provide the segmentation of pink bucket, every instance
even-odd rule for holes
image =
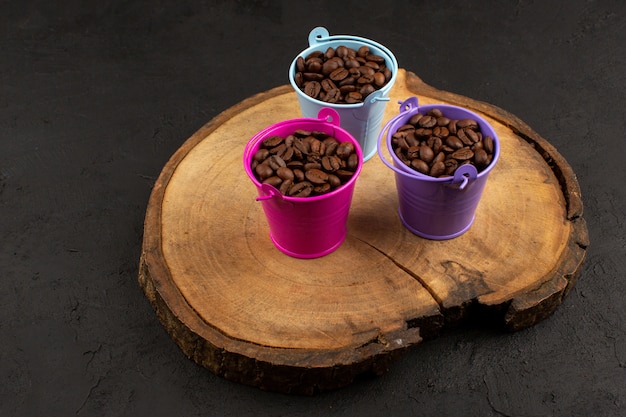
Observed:
[[[492,127],[482,118],[469,110],[455,106],[438,104],[419,106],[417,97],[412,97],[400,103],[400,113],[385,125],[378,138],[378,154],[384,164],[394,171],[399,202],[399,217],[406,228],[416,235],[433,240],[442,240],[454,238],[466,232],[471,226],[489,174],[499,159],[500,147],[498,136]],[[452,119],[472,118],[476,120],[484,136],[491,136],[494,141],[494,150],[492,162],[479,174],[473,165],[464,165],[458,168],[452,177],[437,178],[417,172],[403,163],[394,152],[392,146],[392,137],[399,127],[405,124],[416,113],[425,113],[434,108],[440,109],[445,117]],[[382,140],[386,138],[386,146],[393,160],[393,164],[388,161],[382,153]]]
[[[334,109],[324,108],[318,112],[318,118],[299,118],[280,122],[258,132],[246,145],[243,158],[244,166],[247,174],[257,188],[258,194],[256,200],[261,202],[269,226],[271,240],[278,249],[289,256],[300,258],[317,258],[331,253],[343,243],[347,234],[347,221],[355,184],[363,164],[363,153],[356,139],[340,126],[340,116]],[[348,141],[353,143],[358,156],[359,164],[353,176],[342,186],[326,194],[312,197],[299,198],[282,195],[274,186],[260,183],[253,173],[251,166],[253,157],[265,138],[275,135],[286,137],[299,129],[324,132],[342,142]]]

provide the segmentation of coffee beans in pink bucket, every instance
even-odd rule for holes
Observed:
[[[330,36],[328,30],[319,26],[309,33],[309,47],[301,52],[292,62],[289,69],[289,80],[296,93],[301,111],[304,117],[315,117],[321,108],[328,107],[338,112],[341,118],[341,126],[357,139],[363,151],[365,162],[376,153],[376,142],[383,118],[390,91],[396,80],[399,65],[394,55],[388,48],[370,39],[348,35],[336,35]]]
[[[437,104],[419,106],[417,97],[411,97],[400,104],[400,114],[391,119],[381,131],[378,141],[378,153],[384,164],[394,171],[399,201],[398,213],[404,226],[416,235],[435,240],[449,239],[462,235],[471,227],[490,172],[497,163],[500,153],[499,139],[493,127],[477,114],[467,109],[451,105]],[[390,153],[393,163],[388,162],[383,152],[384,147]]]
[[[246,173],[257,189],[258,195],[257,200],[261,202],[269,226],[271,240],[278,249],[287,255],[299,258],[316,258],[329,254],[341,246],[347,234],[347,222],[355,185],[363,164],[363,152],[356,139],[340,126],[340,116],[331,108],[321,108],[317,118],[305,118],[282,121],[258,132],[248,143],[245,149],[243,161]]]

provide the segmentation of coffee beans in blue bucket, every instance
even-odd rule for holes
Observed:
[[[296,130],[293,134],[285,136],[273,135],[264,139],[252,158],[251,167],[257,180],[265,184],[270,184],[279,190],[283,195],[293,197],[306,197],[326,194],[340,187],[352,178],[358,168],[359,160],[354,144],[350,142],[342,142],[326,133],[316,131]]]
[[[384,87],[392,77],[392,72],[386,65],[384,57],[371,52],[369,47],[364,45],[356,49],[341,45],[336,48],[329,47],[326,51],[313,51],[305,57],[299,56],[296,60],[296,72],[294,76],[295,83],[304,93],[313,98],[328,103],[349,104],[362,103],[369,94]]]
[[[458,167],[467,164],[473,164],[479,173],[488,167],[494,158],[494,138],[488,135],[484,136],[476,120],[468,118],[458,120],[446,118],[440,109],[434,108],[425,113],[416,113],[392,135],[391,143],[394,153],[402,163],[423,174],[438,178],[452,176]]]

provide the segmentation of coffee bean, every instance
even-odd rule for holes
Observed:
[[[429,175],[434,177],[438,177],[444,174],[446,170],[445,164],[441,161],[438,162],[434,164],[433,164],[430,170]]]
[[[275,187],[279,187],[282,182],[282,180],[280,177],[276,176],[271,176],[263,181],[264,184],[268,184],[273,186]]]
[[[274,170],[276,170],[282,167],[286,166],[286,164],[284,160],[280,157],[276,155],[273,155],[268,158],[268,163],[270,167]]]
[[[466,118],[465,119],[459,120],[457,123],[457,127],[462,128],[467,128],[474,129],[478,128],[478,125],[476,121],[472,119]]]
[[[285,167],[281,167],[276,170],[276,174],[283,180],[292,180],[294,179],[294,175],[293,170],[286,166]]]
[[[457,149],[461,149],[464,145],[462,141],[456,136],[448,136],[445,141],[445,144],[451,148],[456,150]]]
[[[361,93],[356,91],[348,93],[348,94],[345,99],[346,103],[353,104],[358,103],[363,101],[363,97]]]
[[[274,174],[274,170],[267,164],[259,164],[255,169],[255,171],[259,179],[263,181],[268,178]]]
[[[452,158],[453,158],[459,161],[463,161],[471,159],[474,155],[474,153],[471,149],[467,148],[463,148],[455,151],[451,154]]]
[[[336,156],[334,155],[332,156],[326,156],[322,157],[322,166],[325,171],[329,172],[333,172],[337,170],[341,167],[340,159]]]
[[[304,84],[304,93],[313,98],[317,98],[318,97],[321,90],[321,84],[317,81],[311,81]]]
[[[311,183],[304,181],[291,185],[288,193],[290,196],[297,197],[307,197],[313,192],[313,187]]]
[[[410,164],[414,169],[423,174],[428,174],[430,169],[427,163],[425,162],[420,159],[415,159],[411,160]]]
[[[427,163],[429,163],[433,160],[435,155],[434,154],[433,150],[425,144],[424,144],[420,146],[419,151],[419,155],[420,159]]]
[[[487,152],[483,149],[477,149],[474,153],[474,163],[478,166],[486,166],[488,163],[488,156]]]
[[[492,154],[494,150],[493,148],[494,144],[493,143],[493,138],[490,136],[488,136],[483,139],[483,147],[488,154]]]
[[[284,138],[283,137],[274,135],[267,138],[263,140],[263,145],[267,148],[273,148],[277,146],[283,142]]]
[[[434,127],[437,123],[437,119],[433,116],[429,115],[425,115],[418,121],[418,125],[421,127],[426,128],[430,128]]]

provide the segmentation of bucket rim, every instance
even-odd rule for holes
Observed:
[[[360,43],[366,46],[372,46],[379,49],[392,64],[392,76],[386,85],[382,88],[375,91],[380,91],[386,94],[393,86],[397,78],[398,68],[399,68],[397,59],[391,50],[383,45],[373,40],[357,36],[349,35],[329,35],[327,30],[323,27],[317,27],[310,32],[309,37],[309,46],[296,55],[291,62],[288,75],[290,83],[298,95],[300,97],[312,103],[338,109],[357,109],[365,106],[365,101],[361,103],[328,103],[311,97],[304,93],[296,84],[294,79],[296,62],[299,56],[305,56],[314,51],[321,50],[328,47],[329,43],[345,41],[351,41]],[[320,41],[311,45],[311,38],[319,33],[327,35],[321,38],[314,37]],[[380,98],[376,98],[374,101],[380,100]]]
[[[247,143],[244,150],[243,159],[244,166],[247,174],[257,188],[259,190],[275,192],[269,197],[273,199],[274,195],[282,200],[294,203],[298,203],[313,202],[330,198],[344,191],[345,189],[353,186],[360,174],[364,163],[363,152],[359,143],[351,134],[339,125],[339,115],[332,121],[328,121],[328,116],[325,118],[300,118],[284,120],[269,126],[256,133]],[[311,197],[295,197],[283,195],[277,188],[267,184],[262,184],[256,177],[252,171],[251,166],[251,160],[253,153],[258,147],[260,142],[274,131],[290,126],[296,126],[305,123],[314,123],[331,130],[321,130],[336,138],[336,133],[339,132],[341,136],[347,138],[355,147],[358,158],[358,166],[351,178],[345,183],[328,193]],[[321,109],[319,115],[323,114],[325,109]],[[297,131],[297,126],[293,129]],[[340,140],[340,142],[345,142],[345,140]]]
[[[388,121],[380,131],[377,144],[378,155],[384,164],[395,172],[408,177],[435,183],[448,184],[456,183],[455,176],[451,176],[442,178],[434,177],[421,173],[408,167],[399,160],[393,151],[391,141],[393,133],[391,133],[392,128],[397,126],[404,119],[408,120],[412,116],[425,108],[428,110],[440,107],[458,110],[468,113],[474,118],[482,123],[492,131],[495,147],[492,161],[485,169],[477,173],[476,178],[470,178],[470,180],[479,179],[488,175],[495,166],[500,156],[501,147],[499,138],[494,128],[481,116],[469,109],[459,106],[442,103],[436,103],[423,105],[419,105],[417,96],[413,96],[405,100],[399,100],[400,108],[400,113]],[[382,140],[385,139],[386,147],[394,163],[390,163],[382,152]],[[401,167],[396,166],[398,163]]]

